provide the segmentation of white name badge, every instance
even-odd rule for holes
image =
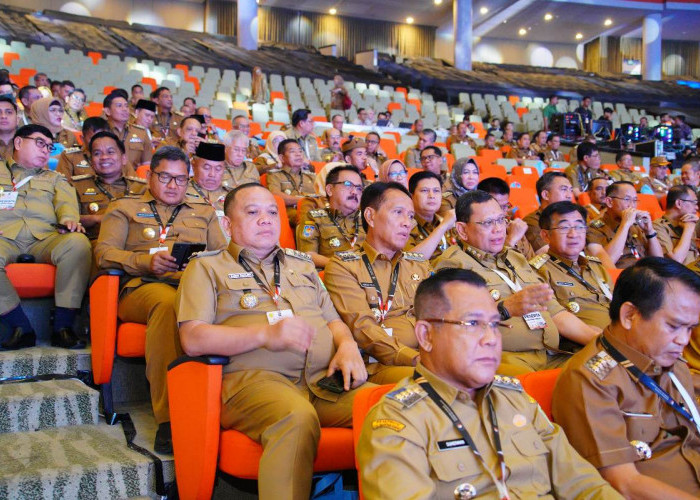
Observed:
[[[393,328],[385,328],[387,327],[383,328],[385,332],[388,336],[393,337]]]
[[[162,247],[156,247],[149,249],[149,254],[152,255],[159,252],[169,252],[169,248],[166,246]]]
[[[222,210],[216,210],[216,214],[218,218],[224,217],[225,216],[225,212]]]
[[[542,329],[546,327],[546,322],[540,311],[536,311],[522,316],[530,330]]]
[[[266,313],[269,325],[273,325],[286,318],[292,318],[294,317],[293,313],[291,309],[287,309],[283,310],[279,310],[271,311]]]
[[[18,191],[5,191],[0,194],[0,210],[10,210],[14,209],[18,196]]]

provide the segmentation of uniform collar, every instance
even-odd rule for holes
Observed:
[[[471,396],[466,392],[460,390],[442,379],[419,362],[416,367],[416,371],[420,376],[424,377],[427,381],[445,402],[451,405],[457,400],[466,403],[472,400]],[[481,400],[490,392],[493,383],[490,383],[476,391],[474,403],[478,405]]]
[[[431,228],[436,218],[434,214],[432,221],[427,221],[421,217],[421,216],[416,213],[414,217],[418,225],[422,227],[431,226]]]
[[[293,172],[291,168],[287,165],[283,165],[281,168],[281,170],[286,172],[291,175],[300,175],[301,177],[303,170],[303,168],[300,168],[298,172]]]
[[[644,373],[653,377],[660,375],[664,370],[662,367],[655,363],[653,359],[638,351],[633,348],[620,339],[609,333],[612,327],[608,326],[604,331],[605,339],[616,349]]]
[[[478,261],[483,263],[494,264],[498,261],[505,257],[507,250],[508,249],[504,246],[503,250],[496,255],[491,254],[483,251],[465,242],[461,242],[461,246],[465,252]]]
[[[558,255],[551,251],[548,251],[549,255],[557,259],[566,265],[570,267],[575,267],[573,268],[579,267],[583,268],[587,265],[587,261],[585,257],[579,255],[577,259],[574,261],[562,256]]]
[[[358,215],[359,209],[354,211],[347,215],[344,215],[340,210],[331,208],[329,204],[326,209],[330,217],[334,220],[354,219]]]
[[[40,167],[38,168],[26,167],[18,163],[12,158],[11,158],[7,164],[8,168],[13,172],[16,170],[25,172],[23,171],[29,172],[35,174],[33,175],[39,174],[45,171],[45,169]]]
[[[380,253],[375,249],[365,240],[362,244],[362,248],[365,253],[369,259],[371,265],[378,259],[388,261],[388,257],[381,253]],[[398,251],[394,257],[391,261],[393,264],[403,257],[403,251]]]
[[[273,251],[268,256],[261,260],[250,250],[231,241],[230,242],[227,249],[236,262],[239,262],[241,255],[247,262],[251,262],[257,265],[265,264],[269,264],[273,262],[275,256],[278,256],[280,263],[284,264],[285,258],[285,253],[278,244]]]
[[[612,211],[606,210],[602,213],[601,218],[605,223],[608,227],[616,231],[619,224],[615,219],[611,212]]]

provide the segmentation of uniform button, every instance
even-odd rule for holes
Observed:
[[[463,463],[459,463],[458,466],[459,471],[465,471],[466,467]]]

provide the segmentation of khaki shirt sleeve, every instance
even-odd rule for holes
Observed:
[[[176,294],[175,309],[178,323],[194,320],[202,321],[209,324],[215,324],[217,305],[217,298],[216,281],[210,273],[211,269],[203,264],[202,259],[194,258],[188,264],[183,274]]]
[[[97,243],[95,247],[95,259],[99,269],[123,269],[128,275],[137,276],[148,274],[150,270],[151,255],[146,252],[133,252],[125,250],[129,229],[129,216],[119,209],[119,203],[111,203],[103,218]]]
[[[306,220],[302,223],[300,222],[296,227],[296,236],[297,250],[304,252],[312,252],[319,253],[319,244],[320,234],[319,229],[314,221]],[[308,235],[303,234],[307,231]],[[305,231],[308,226],[309,230]]]
[[[410,148],[406,150],[405,159],[405,164],[406,168],[416,168],[416,157],[414,153],[415,150],[412,148]]]
[[[417,355],[417,351],[400,343],[396,338],[388,335],[382,327],[378,325],[373,312],[369,306],[365,292],[354,275],[334,257],[325,268],[325,282],[336,309],[353,334],[360,348],[383,364],[392,365],[410,366]]]
[[[431,468],[428,458],[426,434],[415,427],[399,410],[389,403],[384,403],[373,408],[366,417],[357,448],[357,453],[362,490],[366,499],[436,499],[435,482],[430,474]],[[394,428],[387,426],[379,426],[375,429],[372,422],[388,419]]]
[[[587,243],[595,243],[604,246],[608,244],[608,240],[606,235],[599,229],[593,227],[589,225],[587,233]]]
[[[657,235],[659,243],[663,251],[664,256],[668,257],[671,252],[672,252],[674,247],[670,232],[665,224],[661,223],[661,219],[653,222],[653,228]]]
[[[569,168],[565,169],[565,174],[569,180],[572,185],[573,188],[582,191],[581,185],[580,185],[576,168],[567,167]]]
[[[267,178],[267,187],[270,192],[278,194],[282,192],[281,187],[281,175],[276,173],[268,173]]]
[[[227,248],[227,243],[226,238],[220,225],[216,213],[212,207],[207,207],[211,209],[211,216],[209,217],[207,231],[207,245],[206,250],[209,251],[223,249]]]
[[[59,223],[64,224],[69,221],[76,222],[80,220],[80,216],[78,202],[78,198],[75,190],[63,176],[59,176],[56,181],[55,188],[54,206],[57,219]]]
[[[138,129],[140,136],[144,142],[144,146],[141,155],[140,160],[140,164],[149,163],[153,155],[153,151],[150,139],[149,140],[148,135],[145,130]]]

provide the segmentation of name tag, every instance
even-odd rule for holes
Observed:
[[[558,281],[557,280],[556,285],[560,286],[571,287],[575,286],[574,285],[574,283],[570,282],[565,282]]]
[[[88,190],[84,192],[83,195],[96,195],[97,193],[93,190]]]
[[[443,451],[458,448],[467,447],[468,445],[464,439],[454,439],[456,440],[438,441],[438,446],[439,450]]]
[[[281,310],[271,311],[266,313],[267,318],[269,325],[273,325],[282,320],[286,318],[290,318],[294,317],[293,313],[291,309]]]
[[[139,217],[154,218],[154,214],[153,213],[145,212],[140,212],[136,214]]]
[[[18,191],[5,191],[0,194],[0,210],[10,210],[14,209],[18,196]]]
[[[360,282],[361,289],[362,288],[372,288],[374,287],[373,283],[369,282]]]
[[[128,141],[131,143],[141,143],[143,142],[139,137],[135,136],[134,136]]]
[[[152,255],[159,252],[169,252],[169,248],[166,246],[162,247],[156,247],[149,249],[149,254]]]
[[[525,315],[523,317],[529,329],[532,330],[541,329],[546,327],[546,322],[540,311],[536,311]]]
[[[229,273],[228,276],[229,279],[237,279],[250,278],[254,277],[252,272],[247,272],[245,273]]]

